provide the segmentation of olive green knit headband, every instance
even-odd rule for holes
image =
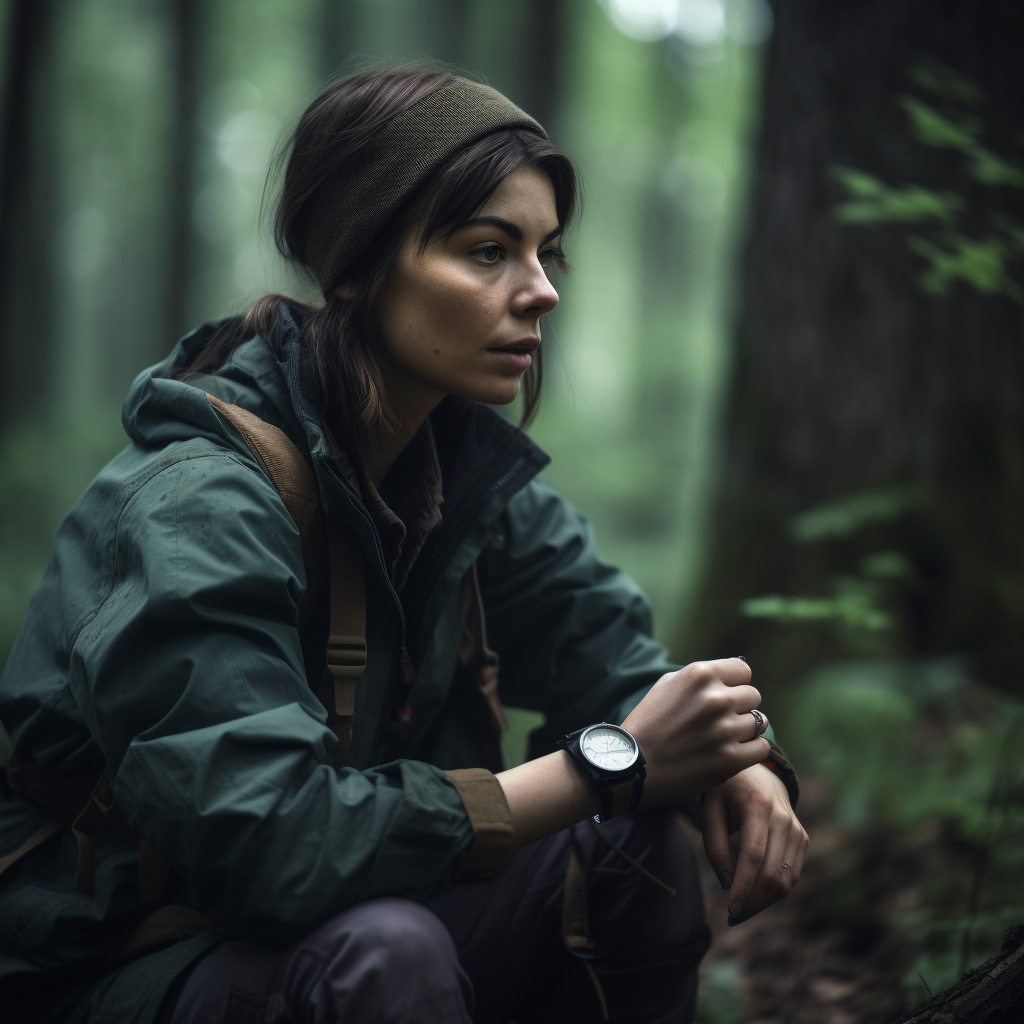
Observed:
[[[322,195],[313,199],[306,243],[306,260],[326,297],[344,280],[361,256],[392,217],[421,184],[460,150],[490,133],[507,129],[524,129],[548,138],[541,125],[493,88],[457,77],[394,117],[367,145],[357,164],[345,169]]]

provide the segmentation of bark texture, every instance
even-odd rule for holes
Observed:
[[[1024,1017],[1024,925],[1019,925],[1005,932],[1002,950],[980,966],[966,973],[960,982],[902,1019],[898,1024],[961,1024],[968,1021],[972,1024],[1018,1024]]]
[[[0,161],[0,426],[9,427],[31,415],[42,404],[47,393],[50,353],[49,253],[45,237],[52,222],[52,182],[46,152],[51,140],[52,108],[48,106],[49,85],[47,72],[55,11],[53,0],[15,0],[9,10],[3,110],[3,140]]]
[[[679,653],[687,658],[746,654],[765,693],[781,698],[788,680],[824,658],[851,653],[927,656],[966,652],[987,682],[1021,691],[1024,642],[1024,306],[958,285],[945,297],[925,294],[918,283],[924,264],[907,246],[905,225],[839,223],[834,209],[846,196],[833,171],[838,164],[859,168],[893,184],[916,183],[969,196],[979,194],[957,153],[924,145],[913,137],[899,99],[910,87],[909,71],[921,60],[938,60],[976,82],[987,98],[977,111],[992,147],[1015,155],[1024,118],[1024,6],[989,0],[968,4],[931,0],[775,0],[776,31],[768,48],[761,125],[743,266],[724,468],[703,578]],[[903,553],[912,570],[884,591],[895,628],[858,638],[829,624],[783,626],[741,614],[741,602],[766,594],[827,596],[839,578],[860,573],[866,557],[889,549]],[[792,518],[811,507],[889,485],[913,485],[922,497],[915,512],[831,540],[800,544],[792,539]],[[1004,188],[986,190],[981,200],[1021,219],[1023,190]]]

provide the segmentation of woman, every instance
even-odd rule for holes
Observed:
[[[540,318],[558,302],[549,275],[565,261],[558,244],[574,213],[573,167],[535,121],[490,88],[434,71],[367,71],[330,87],[310,105],[296,129],[276,221],[278,245],[317,280],[326,300],[319,308],[270,295],[244,316],[199,328],[132,385],[123,415],[132,444],[101,472],[57,532],[53,557],[0,681],[0,713],[14,747],[0,806],[0,962],[6,1002],[34,1020],[370,1021],[691,1020],[696,966],[708,943],[692,856],[672,809],[688,800],[702,820],[706,851],[728,894],[730,922],[740,922],[787,893],[799,876],[808,839],[795,816],[793,772],[767,740],[749,670],[741,659],[674,667],[651,638],[648,606],[627,577],[596,559],[587,523],[537,474],[548,460],[524,434],[485,406],[512,402],[523,384],[527,420],[540,390]],[[500,771],[494,649],[501,658],[501,699],[546,713],[525,765]],[[306,485],[317,514],[294,511]],[[280,481],[293,451],[293,486]],[[335,628],[336,610],[356,625]]]

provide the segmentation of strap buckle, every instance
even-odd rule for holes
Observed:
[[[365,637],[352,635],[331,635],[328,640],[327,651],[327,667],[335,680],[358,680],[365,672],[367,661],[367,650]]]

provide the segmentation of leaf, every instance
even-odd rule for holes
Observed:
[[[940,192],[915,185],[898,188],[890,187],[871,175],[848,167],[838,166],[833,169],[833,175],[845,186],[853,201],[840,204],[835,209],[836,218],[843,223],[894,222],[914,223],[932,220],[948,224],[963,207],[963,200],[954,193]]]
[[[983,92],[973,81],[941,62],[934,60],[927,60],[916,65],[911,69],[909,76],[913,82],[921,88],[947,100],[969,104],[980,104],[984,98]]]
[[[846,537],[867,525],[895,520],[920,503],[921,496],[917,488],[904,488],[860,492],[844,499],[813,508],[796,517],[791,523],[790,536],[799,543],[807,543],[829,538]]]
[[[1009,248],[1006,242],[994,236],[979,240],[956,234],[949,234],[943,238],[945,247],[921,236],[911,236],[907,241],[909,248],[929,263],[929,268],[920,278],[921,287],[927,292],[940,295],[948,295],[952,287],[959,280],[985,294],[1002,294],[1018,302],[1024,302],[1024,290],[1011,276],[1009,270]]]
[[[974,119],[962,118],[958,124],[915,97],[905,96],[900,98],[900,103],[910,119],[916,136],[923,143],[939,148],[946,148],[961,152],[970,159],[969,173],[977,182],[991,187],[1002,186],[1024,188],[1024,169],[1015,163],[1000,156],[980,143],[979,138],[981,127]]]
[[[978,126],[970,122],[958,125],[921,100],[911,96],[902,96],[899,101],[911,122],[914,133],[918,140],[933,147],[954,149],[971,155],[977,145]]]

